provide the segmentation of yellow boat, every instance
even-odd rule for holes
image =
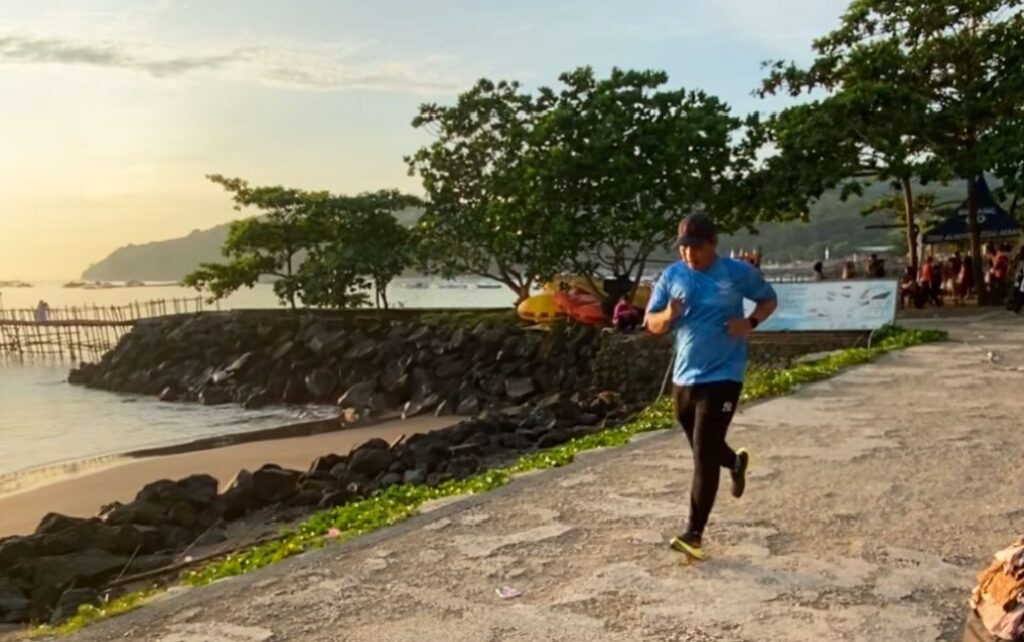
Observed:
[[[594,280],[599,289],[595,289],[585,277],[574,275],[560,275],[543,285],[542,290],[545,294],[557,292],[563,283],[570,289],[578,289],[599,296],[604,296],[604,292],[599,278]],[[650,282],[641,282],[633,298],[633,304],[639,308],[646,308],[652,294],[653,286]]]
[[[519,304],[517,308],[517,313],[520,318],[526,321],[537,323],[550,323],[559,319],[563,319],[566,315],[560,310],[555,301],[554,294],[549,292],[545,292],[531,296]]]

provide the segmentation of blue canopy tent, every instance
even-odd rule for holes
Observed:
[[[983,176],[976,181],[976,194],[978,205],[978,225],[981,240],[1016,239],[1021,233],[1021,227],[994,199]],[[943,221],[925,233],[922,239],[923,243],[928,245],[966,241],[970,238],[967,221],[968,213],[968,204],[966,200]]]

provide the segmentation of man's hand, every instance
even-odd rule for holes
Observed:
[[[669,300],[669,305],[659,312],[648,312],[646,316],[645,323],[648,330],[654,334],[663,334],[668,332],[672,327],[676,319],[680,317],[685,306],[684,300],[674,298]]]
[[[727,322],[727,330],[729,335],[736,338],[746,338],[752,333],[754,329],[749,319],[747,318],[741,318],[739,319],[734,319]]]

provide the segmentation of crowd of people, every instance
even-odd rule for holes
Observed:
[[[947,256],[932,254],[925,257],[917,271],[910,266],[905,269],[900,282],[901,306],[921,308],[927,305],[942,306],[947,300],[959,305],[977,294],[972,257],[956,251]],[[998,298],[1019,299],[1022,285],[1021,278],[1024,271],[1024,247],[1016,254],[1017,267],[1015,273],[1011,269],[1014,261],[1012,257],[1013,249],[1010,244],[1004,243],[998,246],[990,243],[985,246],[986,267],[983,276],[986,289]]]

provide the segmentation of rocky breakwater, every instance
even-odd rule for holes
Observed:
[[[522,406],[489,412],[447,428],[394,443],[372,438],[346,454],[329,454],[316,458],[306,471],[288,470],[270,463],[254,471],[241,470],[221,493],[217,479],[200,474],[176,481],[161,479],[142,488],[131,503],[104,506],[96,517],[84,519],[49,513],[31,536],[0,539],[0,623],[59,622],[75,613],[81,604],[93,604],[133,587],[132,576],[155,571],[169,578],[185,554],[200,555],[230,544],[229,533],[243,530],[255,520],[292,521],[316,510],[338,506],[370,496],[373,492],[398,483],[438,485],[450,480],[465,478],[524,453],[535,452],[599,430],[603,424],[624,419],[625,407],[613,393],[603,393],[582,404],[576,394],[554,393],[532,407]]]
[[[284,314],[233,312],[142,321],[96,364],[86,364],[70,373],[69,382],[107,390],[157,396],[164,401],[189,401],[210,404],[240,403],[251,409],[270,404],[337,403],[363,417],[401,412],[408,416],[427,413],[470,416],[487,409],[521,405],[565,389],[587,393],[592,386],[591,366],[600,344],[597,333],[586,327],[566,327],[550,333],[526,330],[507,322],[480,323],[472,327],[442,321],[425,322],[416,318],[385,320],[352,315],[333,318]]]
[[[549,332],[525,330],[506,323],[481,323],[472,327],[438,321],[308,317],[231,313],[143,322],[97,365],[86,365],[71,374],[75,383],[112,390],[153,395],[169,400],[252,405],[335,401],[360,415],[433,412],[471,416],[450,427],[391,443],[374,438],[343,454],[333,453],[316,458],[305,471],[289,470],[269,463],[254,471],[242,470],[224,488],[208,474],[154,482],[141,489],[130,504],[111,503],[89,520],[48,514],[32,535],[0,539],[0,623],[59,622],[84,605],[130,587],[122,578],[170,567],[189,555],[224,546],[237,525],[259,520],[290,521],[314,511],[357,501],[396,483],[438,485],[452,479],[462,479],[525,454],[555,446],[622,421],[650,399],[632,398],[597,386],[616,382],[592,373],[607,336],[584,327],[557,326]],[[613,362],[625,358],[618,345]]]

